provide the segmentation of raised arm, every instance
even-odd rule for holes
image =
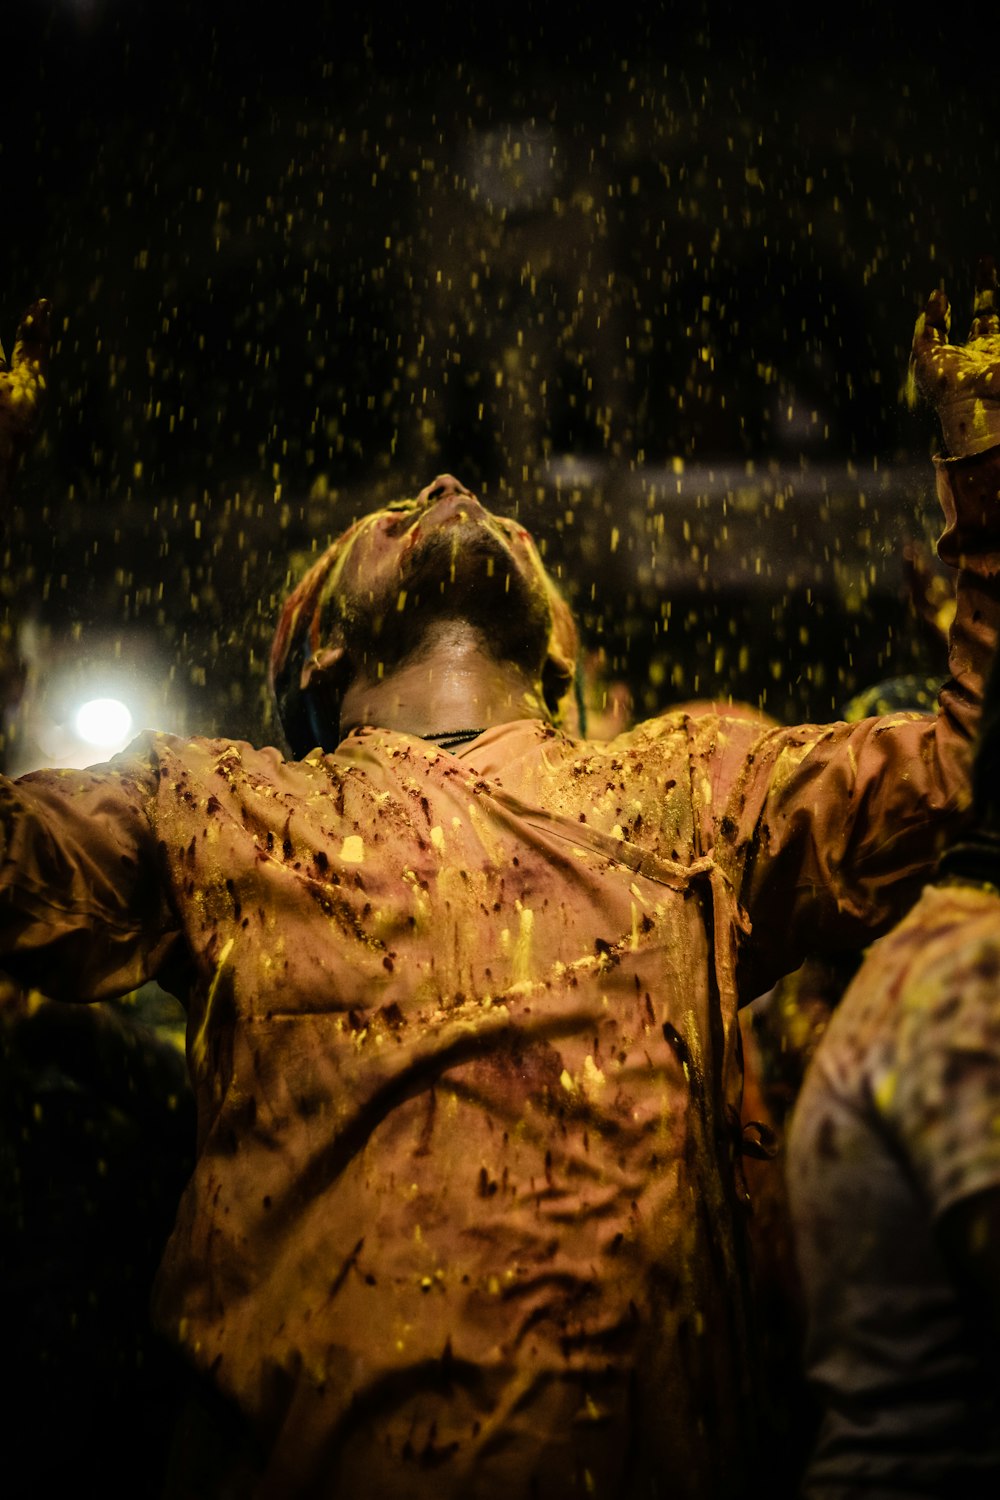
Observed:
[[[910,365],[912,389],[937,411],[947,454],[936,460],[937,486],[946,524],[938,552],[957,572],[957,606],[949,637],[950,678],[942,690],[936,717],[897,714],[856,724],[776,730],[762,738],[726,812],[738,831],[736,884],[753,928],[741,975],[742,998],[750,999],[808,955],[860,947],[901,917],[932,873],[940,849],[960,831],[968,814],[971,753],[985,678],[997,640],[1000,611],[1000,350],[993,264],[980,264],[972,326],[965,346],[948,342],[949,308],[943,292],[934,292],[916,324]]]

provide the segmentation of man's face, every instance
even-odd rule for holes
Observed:
[[[491,514],[459,480],[448,474],[433,479],[414,499],[397,502],[360,521],[339,565],[335,589],[346,625],[355,625],[382,645],[404,653],[431,619],[450,616],[467,619],[502,643],[514,625],[513,636],[523,636],[527,615],[545,640],[548,627],[548,581],[532,536],[513,520]]]
[[[456,621],[472,626],[495,663],[511,663],[540,686],[546,705],[556,714],[573,680],[579,638],[571,611],[546,571],[530,534],[514,521],[491,514],[456,478],[446,474],[435,479],[413,500],[400,501],[360,520],[332,544],[287,599],[272,646],[271,679],[285,733],[297,755],[317,744],[334,749],[344,694],[355,681],[381,678],[421,649],[438,623]]]

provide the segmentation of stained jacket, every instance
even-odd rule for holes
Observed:
[[[198,1161],[157,1281],[158,1323],[254,1426],[260,1495],[727,1496],[751,1481],[758,1390],[740,1179],[738,1006],[809,952],[869,940],[904,911],[965,815],[970,737],[998,619],[996,503],[999,451],[937,469],[946,522],[941,554],[960,568],[949,681],[938,714],[763,731],[749,720],[665,714],[604,745],[572,740],[539,720],[497,726],[452,756],[407,735],[367,728],[297,763],[238,742],[148,736],[104,769],[37,773],[5,787],[1,807],[0,960],[18,978],[66,1000],[105,998],[155,975],[188,1000],[188,1059],[199,1107]]]
[[[823,1413],[803,1488],[810,1500],[830,1500],[850,1492],[884,1500],[932,1495],[995,1496],[1000,1490],[1000,1385],[973,1318],[983,1318],[942,1252],[935,1225],[950,1208],[1000,1184],[1000,901],[995,888],[945,883],[928,887],[902,922],[872,948],[821,1040],[794,1114],[789,1143],[789,1187],[807,1315],[806,1362]]]

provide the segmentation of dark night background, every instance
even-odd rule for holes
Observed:
[[[58,729],[82,694],[119,692],[152,727],[275,739],[264,671],[274,616],[291,574],[357,515],[447,469],[532,526],[577,608],[604,675],[627,682],[640,714],[695,696],[734,695],[787,720],[836,717],[855,692],[897,672],[943,673],[943,652],[908,598],[904,548],[933,538],[932,419],[902,402],[910,330],[929,289],[944,282],[963,337],[977,255],[997,249],[993,211],[998,159],[994,37],[968,6],[948,5],[931,24],[903,6],[644,7],[619,16],[441,5],[399,20],[371,6],[190,0],[7,0],[0,15],[0,332],[8,351],[20,311],[39,294],[53,299],[58,337],[44,430],[21,474],[7,527],[0,620],[8,693],[6,768],[19,771],[55,754],[36,722]],[[135,1097],[169,1062],[129,1064],[124,1096],[96,1065],[84,1099],[71,1060],[50,1085],[38,1126],[38,1067],[61,1053],[46,1033],[4,1058],[4,1204],[22,1296],[12,1355],[32,1368],[24,1408],[74,1413],[61,1458],[45,1441],[30,1448],[31,1494],[93,1469],[106,1493],[143,1494],[135,1463],[156,1471],[162,1428],[148,1413],[172,1388],[144,1331],[121,1319],[142,1305],[188,1139],[168,1132],[151,1171]],[[8,1185],[45,1179],[69,1134],[94,1145],[65,1170],[60,1224],[95,1226],[72,1272],[64,1248],[15,1236],[42,1219]],[[106,1203],[95,1151],[137,1204]],[[85,1333],[68,1350],[63,1302],[75,1298]],[[27,1156],[11,1150],[25,1118],[33,1119]]]
[[[641,713],[686,697],[733,693],[786,718],[835,716],[853,691],[895,671],[938,667],[903,597],[902,544],[932,535],[931,419],[900,402],[912,321],[929,289],[943,279],[964,324],[975,256],[992,247],[997,110],[980,55],[987,43],[953,7],[930,29],[900,7],[770,8],[762,19],[704,6],[588,23],[446,7],[402,21],[354,7],[112,0],[24,0],[5,9],[0,326],[8,342],[23,305],[42,292],[54,300],[60,334],[44,436],[21,477],[6,583],[10,628],[46,666],[33,680],[55,719],[78,681],[132,672],[132,691],[155,726],[274,738],[262,664],[286,577],[357,514],[447,468],[537,529],[611,675],[628,679]]]

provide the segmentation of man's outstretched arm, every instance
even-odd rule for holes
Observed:
[[[177,940],[177,922],[165,896],[150,815],[157,777],[152,763],[137,755],[96,771],[44,771],[11,782],[0,776],[0,969],[56,998],[91,1000],[125,992],[154,975]],[[0,502],[6,499],[18,462],[36,436],[45,397],[50,338],[50,306],[44,299],[31,306],[19,324],[9,362],[0,347]]]
[[[936,460],[937,486],[946,524],[938,552],[957,571],[956,610],[949,638],[950,678],[941,691],[939,713],[933,717],[898,714],[856,723],[773,731],[756,743],[748,769],[729,804],[728,815],[738,828],[739,894],[753,926],[740,983],[744,998],[753,997],[807,955],[861,947],[902,915],[931,876],[940,851],[962,831],[968,816],[971,755],[984,684],[1000,629],[1000,340],[995,269],[990,261],[980,263],[970,338],[964,345],[949,342],[950,307],[942,291],[933,293],[916,324],[910,364],[911,389],[937,411],[946,453]]]
[[[167,896],[152,814],[157,778],[155,755],[128,754],[106,766],[83,771],[39,771],[12,782],[0,776],[0,970],[56,999],[95,1000],[122,994],[156,976],[179,940],[179,924]]]

